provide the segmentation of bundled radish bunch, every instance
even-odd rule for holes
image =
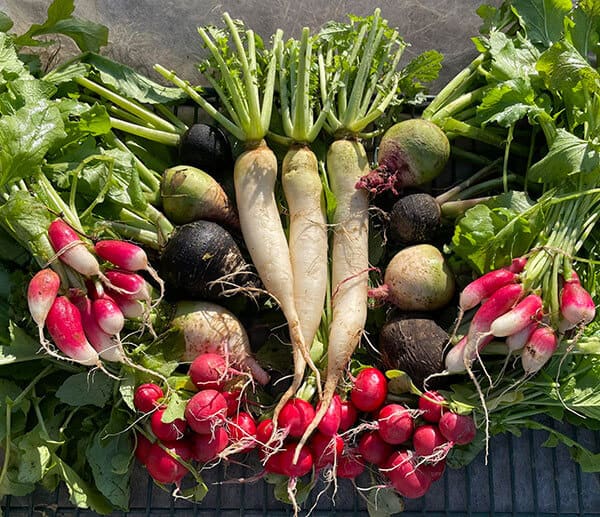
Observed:
[[[110,362],[129,363],[122,346],[120,336],[127,319],[143,320],[148,314],[152,300],[152,287],[138,272],[147,272],[161,284],[159,279],[149,264],[146,254],[140,247],[124,241],[106,240],[97,242],[92,253],[88,246],[64,220],[56,219],[48,227],[48,237],[57,257],[66,269],[60,269],[66,274],[66,284],[52,268],[41,269],[30,281],[28,287],[28,303],[31,315],[39,329],[40,343],[51,355],[65,359],[54,351],[44,336],[44,326],[48,331],[54,344],[68,359],[86,366],[101,365],[101,359]],[[101,267],[99,259],[106,262],[110,267]]]

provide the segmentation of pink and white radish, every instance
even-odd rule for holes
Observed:
[[[60,278],[58,274],[51,269],[47,268],[36,273],[30,281],[28,285],[27,296],[27,300],[30,313],[34,321],[38,326],[40,345],[46,342],[43,332],[43,329],[49,312],[58,294],[60,287]]]
[[[503,315],[495,319],[490,326],[489,332],[497,337],[506,337],[519,332],[526,328],[535,320],[540,319],[540,315],[543,305],[542,298],[536,294],[530,294],[524,298],[512,309]]]
[[[51,244],[59,259],[81,274],[87,277],[97,276],[101,276],[100,266],[96,258],[87,248],[85,244],[71,227],[61,219],[56,219],[49,225],[48,232],[48,236]]]
[[[558,346],[558,340],[554,330],[550,327],[545,325],[541,325],[532,333],[521,354],[521,360],[524,371],[527,375],[531,375],[537,372],[542,368],[555,352]]]
[[[151,300],[151,295],[152,289],[151,287],[142,276],[132,272],[116,270],[109,270],[105,272],[105,274],[113,289],[118,289],[120,294],[124,297],[133,300],[138,300],[148,302]]]
[[[587,290],[577,281],[570,280],[565,282],[560,295],[560,310],[564,319],[574,325],[586,325],[594,319],[596,312],[595,302]]]
[[[100,360],[97,352],[88,341],[85,334],[80,313],[76,306],[65,296],[61,296],[56,298],[49,311],[46,320],[46,326],[56,347],[70,359],[83,365],[90,366],[96,366],[100,364]]]
[[[175,314],[170,327],[179,332],[185,343],[185,350],[181,361],[192,361],[199,355],[205,353],[216,353],[225,357],[228,364],[233,365],[250,372],[254,379],[259,383],[265,385],[269,380],[269,376],[252,356],[248,337],[245,330],[239,320],[231,312],[220,306],[213,303],[201,301],[177,303]]]
[[[124,327],[125,319],[123,313],[116,302],[111,298],[106,295],[105,296],[95,299],[91,302],[91,307],[92,313],[99,327],[108,335],[118,335]]]
[[[526,327],[519,331],[506,337],[506,343],[509,353],[510,354],[517,351],[522,349],[528,341],[531,335],[538,326],[538,321],[533,321],[526,326]]]
[[[510,270],[502,268],[487,273],[473,281],[464,288],[459,297],[459,307],[461,311],[465,312],[479,305],[482,301],[488,298],[499,289],[509,284],[517,283],[518,279],[518,275]]]

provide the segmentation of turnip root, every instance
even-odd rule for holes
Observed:
[[[201,301],[195,302],[181,302],[177,304],[175,315],[171,323],[171,327],[178,330],[185,343],[185,351],[182,358],[183,361],[192,361],[200,354],[209,352],[223,354],[228,360],[230,364],[238,366],[249,371],[259,384],[268,384],[269,376],[251,355],[249,341],[245,330],[237,318],[229,311],[213,303]]]
[[[439,250],[433,246],[426,244],[422,244],[405,248],[396,254],[387,266],[384,277],[384,285],[369,292],[370,296],[385,299],[402,310],[411,311],[431,311],[439,309],[448,304],[454,295],[455,289],[455,279],[443,256]]]

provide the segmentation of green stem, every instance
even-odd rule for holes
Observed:
[[[93,92],[110,101],[141,119],[149,123],[159,129],[173,133],[178,133],[177,128],[152,112],[134,101],[127,99],[100,85],[84,77],[75,77],[74,79],[77,83]]]
[[[484,167],[477,171],[457,185],[451,188],[444,193],[436,197],[436,201],[441,205],[448,201],[452,200],[464,190],[468,188],[492,172],[500,164],[500,159],[497,159],[489,163]]]
[[[110,120],[112,128],[144,138],[155,142],[174,147],[178,146],[180,142],[180,135],[173,133],[145,127],[129,122],[112,117],[110,117]]]
[[[452,117],[456,114],[470,107],[478,101],[482,99],[483,95],[489,86],[485,85],[462,95],[446,105],[437,112],[430,116],[429,120],[435,123],[439,123],[443,126],[443,121],[447,118]]]

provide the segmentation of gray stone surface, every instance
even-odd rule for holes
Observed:
[[[442,78],[438,85],[455,73],[475,55],[470,38],[478,33],[479,19],[475,12],[480,0],[381,0],[377,1],[311,0],[258,0],[209,2],[204,0],[76,0],[76,14],[107,25],[110,29],[110,47],[107,52],[119,60],[151,73],[152,64],[159,62],[176,70],[190,80],[197,80],[194,65],[202,51],[196,27],[211,23],[220,23],[220,14],[225,11],[243,20],[263,36],[267,37],[280,27],[290,36],[297,36],[304,25],[316,29],[329,20],[344,20],[348,12],[366,16],[379,6],[383,14],[411,45],[404,55],[407,59],[427,49],[437,49],[445,55]],[[17,30],[26,28],[32,23],[44,20],[49,0],[0,0],[0,8],[8,13],[15,21]],[[485,3],[498,4],[499,0],[489,0]]]

